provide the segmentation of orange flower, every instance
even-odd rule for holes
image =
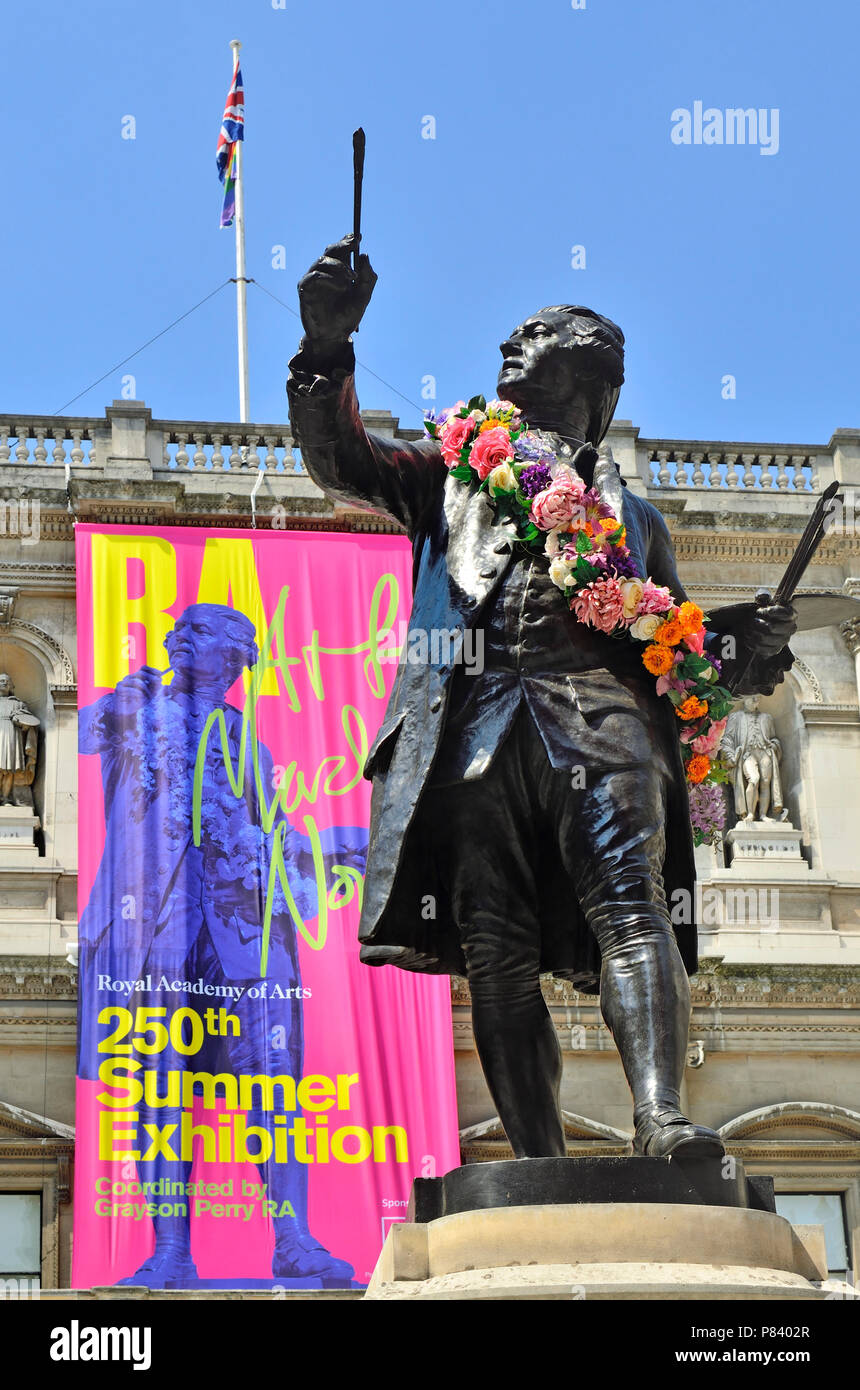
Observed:
[[[680,705],[676,707],[675,711],[677,716],[684,721],[689,721],[698,718],[707,713],[708,707],[707,703],[692,694]]]
[[[689,782],[696,784],[701,783],[709,774],[711,765],[709,758],[705,755],[695,755],[688,762],[686,768],[686,775]]]
[[[605,532],[611,532],[617,529],[619,524],[615,517],[606,517],[600,519],[600,525]]]
[[[497,417],[490,417],[480,424],[478,432],[482,433],[491,429],[498,428],[503,428],[509,432],[511,427],[510,422],[507,422]]]
[[[685,636],[696,631],[704,621],[704,611],[694,603],[686,600],[680,606],[677,617],[682,629],[682,635]]]
[[[684,631],[680,622],[676,616],[668,619],[660,626],[655,634],[655,641],[666,646],[675,646],[681,641]]]
[[[666,647],[653,644],[646,647],[642,656],[643,663],[651,674],[657,676],[665,674],[673,667],[674,659],[672,652]]]

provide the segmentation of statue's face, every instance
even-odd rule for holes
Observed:
[[[570,316],[559,312],[546,311],[528,318],[499,346],[504,359],[498,378],[497,388],[500,398],[511,400],[527,414],[543,401],[564,402],[569,410],[579,400],[587,404],[592,400],[596,385],[600,385],[600,373],[589,367],[587,356],[576,348],[576,337]]]
[[[175,677],[192,676],[195,684],[217,684],[226,692],[240,675],[246,663],[245,653],[233,645],[225,631],[224,623],[217,613],[205,613],[198,608],[193,614],[180,616],[164,643]]]
[[[759,711],[760,707],[760,698],[756,695],[744,697],[743,707],[745,711],[749,713],[755,713]]]
[[[0,673],[0,695],[6,695],[10,693],[11,689],[11,682],[7,674]]]

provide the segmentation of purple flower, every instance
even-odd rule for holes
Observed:
[[[639,578],[635,562],[629,552],[625,553],[619,547],[610,551],[608,562],[610,572],[614,572],[618,578]]]
[[[533,463],[523,469],[519,476],[519,484],[522,491],[527,497],[532,498],[542,491],[550,487],[552,481],[552,477],[549,466],[545,463]],[[518,454],[520,441],[516,441],[516,447]]]
[[[726,823],[726,805],[721,785],[703,782],[689,786],[690,818],[696,844],[717,843]]]
[[[514,440],[517,457],[524,460],[540,461],[554,458],[552,450],[533,435],[527,431]]]

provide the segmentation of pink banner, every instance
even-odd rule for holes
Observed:
[[[459,1162],[448,980],[362,967],[356,938],[368,837],[370,787],[360,773],[397,671],[396,638],[409,611],[411,552],[406,540],[386,535],[83,526],[76,527],[79,658],[79,851],[80,983],[73,1283],[77,1288],[123,1282],[161,1287],[347,1287],[368,1282],[390,1221],[403,1219],[413,1177],[445,1172]]]

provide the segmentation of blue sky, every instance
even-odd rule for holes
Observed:
[[[584,303],[616,319],[628,337],[627,379],[617,412],[650,436],[816,443],[839,427],[860,426],[857,244],[860,126],[856,71],[860,18],[844,0],[651,0],[590,0],[578,11],[566,0],[437,0],[437,4],[292,0],[197,0],[84,0],[7,4],[11,137],[6,143],[6,261],[3,410],[50,413],[235,272],[233,232],[220,230],[215,144],[231,70],[230,38],[241,38],[247,121],[245,152],[248,273],[295,308],[297,279],[328,241],[350,230],[351,132],[360,123],[367,133],[363,244],[381,278],[356,343],[359,359],[404,396],[360,370],[360,401],[419,423],[424,376],[436,377],[436,405],[494,387],[500,339],[528,313],[550,302]],[[236,419],[237,409],[234,288],[229,286],[178,327],[70,407],[67,413],[100,414],[128,371],[156,418]],[[297,319],[250,286],[251,418],[266,423],[286,419],[284,376],[301,331]],[[673,144],[671,112],[698,102],[713,108],[779,109],[779,147]],[[585,245],[586,269],[571,268],[573,245]],[[121,139],[122,118],[135,116],[136,139]],[[736,399],[722,398],[724,376],[736,377]],[[272,247],[282,245],[287,266],[272,268]],[[421,138],[425,116],[435,117],[435,139]]]

